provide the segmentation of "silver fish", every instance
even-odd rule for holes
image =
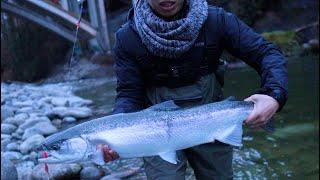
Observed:
[[[130,113],[123,113],[107,116],[89,121],[78,125],[48,137],[38,150],[46,150],[50,156],[46,158],[40,158],[38,162],[49,163],[70,163],[84,161],[91,161],[100,165],[104,164],[102,150],[96,147],[100,144],[106,144],[112,149],[118,153],[121,158],[145,157],[158,155],[163,159],[173,164],[177,163],[176,151],[217,140],[221,142],[235,146],[242,146],[242,128],[243,122],[253,109],[253,102],[225,100],[220,102],[212,103],[189,108],[183,108],[175,104],[174,101],[167,101],[138,112]]]

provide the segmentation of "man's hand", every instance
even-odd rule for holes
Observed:
[[[275,114],[279,107],[279,105],[277,101],[273,98],[267,95],[257,94],[255,94],[245,99],[245,101],[250,101],[254,102],[254,108],[252,112],[250,114],[245,121],[245,124],[249,125],[252,128],[258,128],[263,125],[267,123],[270,118]]]
[[[104,160],[106,163],[117,159],[119,158],[119,156],[116,152],[111,149],[106,145],[102,145],[98,147],[102,148],[102,151],[104,156]]]

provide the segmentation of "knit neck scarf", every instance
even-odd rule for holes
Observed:
[[[171,21],[165,20],[155,14],[151,8],[146,0],[139,0],[134,9],[134,23],[138,33],[143,43],[152,54],[158,56],[166,58],[174,58],[178,57],[187,51],[192,47],[194,43],[197,38],[201,28],[207,18],[208,14],[208,6],[206,0],[187,0],[187,6],[189,10],[185,16],[179,19],[176,19]]]

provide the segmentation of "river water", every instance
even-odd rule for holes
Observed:
[[[234,156],[234,171],[235,179],[314,179],[318,179],[319,173],[319,79],[319,65],[318,56],[307,56],[296,58],[290,58],[288,63],[289,81],[289,98],[287,103],[283,110],[275,116],[276,133],[272,134],[262,131],[253,130],[245,127],[243,139],[244,140],[243,147],[235,149]],[[259,87],[259,78],[256,72],[252,68],[246,67],[241,68],[231,69],[226,73],[224,91],[226,97],[232,95],[242,100]],[[101,83],[97,83],[94,87],[87,83],[75,93],[78,95],[95,101],[94,109],[98,117],[112,110],[115,94],[115,77]],[[192,172],[189,168],[187,179],[194,179]],[[135,176],[128,179],[139,179],[144,176],[140,174],[139,176]]]

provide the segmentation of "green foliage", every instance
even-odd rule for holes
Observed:
[[[10,17],[4,21],[2,18],[1,29],[1,51],[2,49],[1,58],[1,74],[5,76],[2,79],[32,82],[40,79],[46,77],[53,68],[59,63],[65,60],[65,56],[70,47],[70,44],[53,33],[37,25],[29,23],[20,19],[14,19]]]
[[[284,46],[288,45],[294,41],[296,41],[295,38],[295,32],[293,31],[273,31],[271,32],[266,32],[262,34],[267,40],[271,41],[280,46]]]
[[[272,42],[276,45],[287,55],[295,55],[295,53],[299,53],[301,48],[300,47],[295,37],[296,37],[296,35],[294,31],[288,30],[290,31],[278,31],[266,32],[261,35],[267,40]]]
[[[247,24],[251,26],[261,17],[263,16],[264,12],[271,8],[273,9],[281,4],[281,1],[271,0],[224,0],[218,1],[212,0],[208,0],[208,3],[213,5],[222,7],[226,10],[236,14],[237,16]]]

